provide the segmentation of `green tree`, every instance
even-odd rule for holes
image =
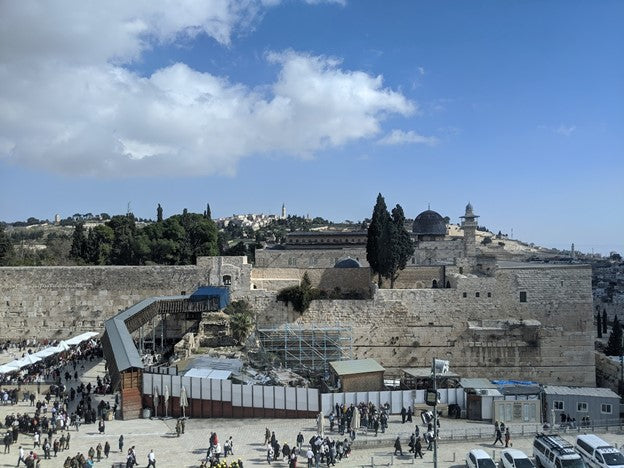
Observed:
[[[307,310],[312,301],[313,300],[318,298],[320,294],[319,290],[315,288],[312,288],[310,280],[306,272],[303,276],[300,286],[295,286],[282,289],[277,296],[277,300],[283,302],[287,305],[291,302],[293,309],[301,313]]]
[[[110,256],[114,239],[114,231],[110,226],[103,224],[95,227],[89,231],[87,250],[88,254],[88,263],[96,265],[104,265],[110,263]]]
[[[609,356],[622,356],[622,327],[616,315],[614,319],[613,326],[611,333],[609,337],[606,349],[605,354]]]
[[[608,319],[606,309],[603,309],[602,322],[602,328],[603,334],[606,333],[607,333]]]
[[[113,229],[113,241],[110,256],[111,263],[115,265],[135,265],[140,262],[134,250],[135,246],[134,238],[136,231],[136,225],[134,215],[130,213],[126,215],[117,215],[112,217],[107,225]]]
[[[212,219],[211,214],[211,209],[209,203],[207,203],[207,205],[205,213],[205,217],[210,220]]]
[[[70,251],[70,256],[77,260],[88,261],[88,258],[86,256],[87,238],[85,234],[84,225],[83,223],[77,223],[74,229],[74,232],[72,238],[72,243]]]
[[[405,218],[403,210],[398,203],[392,211],[392,218],[387,230],[387,244],[390,248],[390,254],[389,261],[385,263],[385,269],[384,276],[390,280],[390,287],[393,288],[399,272],[405,268],[408,260],[414,254],[414,246],[409,233],[405,227]]]
[[[381,288],[382,280],[382,275],[386,270],[385,266],[389,252],[384,244],[388,236],[389,225],[391,224],[391,219],[386,206],[383,196],[379,192],[368,229],[367,234],[367,244],[366,249],[368,262],[372,271],[378,275],[378,284]]]
[[[159,222],[159,223],[163,221],[163,210],[160,204],[158,204],[157,209],[157,222]]]
[[[4,230],[4,226],[0,224],[0,265],[7,265],[10,263],[13,252],[13,246],[10,239],[7,235]]]

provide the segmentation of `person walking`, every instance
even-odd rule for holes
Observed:
[[[154,467],[152,468],[156,468],[156,464],[155,455],[152,449],[149,453],[148,456],[148,463],[147,468]]]
[[[404,406],[401,410],[401,415],[402,423],[404,424],[406,421],[407,411]]]
[[[122,435],[124,434],[120,435],[118,442],[119,451],[122,452],[123,452],[124,440],[124,436]]]
[[[24,462],[26,465],[26,462],[24,458],[24,450],[22,446],[20,446],[19,449],[18,459],[17,464],[18,468],[20,466],[20,462]]]
[[[111,448],[110,445],[108,441],[106,441],[104,447],[104,452],[106,459],[107,457],[108,459]]]
[[[402,457],[403,455],[402,449],[401,445],[400,438],[401,437],[397,436],[394,443],[394,454],[396,457],[397,453],[398,451]]]
[[[100,462],[101,460],[102,451],[103,447],[102,447],[101,443],[98,443],[97,448],[96,446],[96,451],[97,461]]]
[[[417,437],[415,441],[414,450],[414,458],[416,458],[416,456],[420,456],[421,460],[423,458],[422,447],[421,438],[419,437]]]
[[[497,445],[495,444],[500,441],[501,445],[504,445],[502,438],[502,434],[500,428],[496,429],[496,431],[495,440],[493,444],[493,445]]]
[[[505,446],[506,448],[509,447],[511,437],[510,434],[509,427],[507,427],[505,431],[505,437],[504,435],[505,441]],[[512,443],[511,445],[513,445]]]

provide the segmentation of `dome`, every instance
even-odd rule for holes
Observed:
[[[346,258],[338,260],[335,264],[333,268],[359,268],[361,267],[360,263],[356,260],[351,258]]]
[[[426,210],[417,216],[414,221],[412,230],[415,235],[446,235],[446,223],[443,217],[437,212],[430,210]]]

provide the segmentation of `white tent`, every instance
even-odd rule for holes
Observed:
[[[65,341],[69,346],[77,345],[98,335],[98,333],[96,332],[87,332],[69,339]]]
[[[14,372],[18,370],[20,368],[6,364],[0,366],[0,374],[4,374]]]
[[[46,348],[45,348],[33,354],[33,356],[43,359],[58,353],[61,351],[58,347],[51,346]]]
[[[66,351],[70,349],[70,345],[65,341],[61,341],[57,347],[58,350],[61,351]]]
[[[41,361],[41,358],[35,356],[30,354],[27,354],[26,356],[16,361],[13,361],[14,364],[20,368],[20,369]]]

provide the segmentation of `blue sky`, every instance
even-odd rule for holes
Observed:
[[[154,218],[157,202],[168,216],[184,209],[201,212],[208,201],[215,217],[248,212],[278,213],[283,201],[290,213],[353,221],[369,217],[378,191],[390,206],[400,202],[409,218],[430,207],[457,222],[468,200],[473,204],[483,225],[541,245],[607,253],[612,250],[623,252],[624,58],[624,2],[529,1],[368,1],[322,2],[289,1],[239,2],[224,0],[199,5],[161,2],[77,2],[72,9],[50,2],[3,2],[0,6],[0,184],[0,219],[6,221],[90,212],[124,213],[129,201],[135,215]]]

